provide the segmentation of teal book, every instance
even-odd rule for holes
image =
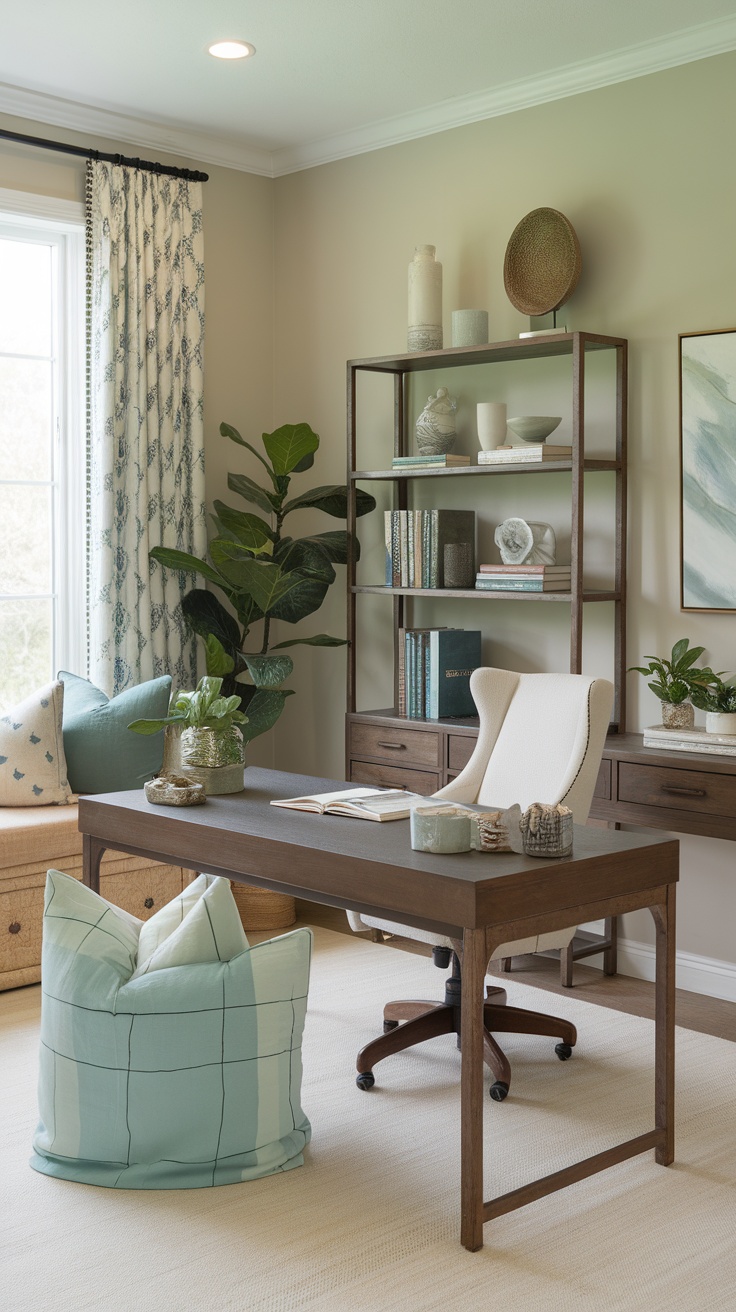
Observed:
[[[474,561],[475,554],[475,511],[433,509],[428,512],[431,524],[430,588],[444,588],[444,547],[449,544],[460,543],[471,543]]]
[[[477,712],[469,687],[471,672],[481,665],[481,631],[467,631],[459,629],[431,630],[430,637],[430,699],[427,718],[461,717],[474,716]]]

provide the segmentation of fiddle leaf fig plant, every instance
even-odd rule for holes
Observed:
[[[334,647],[345,645],[346,639],[322,633],[271,642],[272,619],[295,625],[319,609],[336,577],[334,565],[347,563],[349,537],[345,528],[293,538],[284,529],[286,518],[299,511],[319,511],[338,520],[347,518],[348,491],[345,485],[320,485],[290,497],[291,478],[312,468],[320,439],[307,423],[288,424],[262,436],[263,451],[249,442],[231,424],[221,423],[220,434],[251,453],[268,474],[264,486],[246,474],[229,473],[228,488],[254,509],[243,510],[215,500],[213,521],[216,532],[209,544],[207,560],[160,545],[149,554],[166,568],[196,574],[219,590],[229,605],[229,610],[210,589],[195,587],[183,598],[182,609],[191,630],[205,641],[208,674],[222,678],[223,694],[238,697],[248,720],[241,728],[246,742],[273,727],[293,690],[283,686],[293,670],[293,661],[283,650],[299,645]],[[375,498],[360,489],[356,489],[356,511],[360,517],[375,508]],[[252,636],[253,626],[262,622],[260,647]],[[353,543],[357,558],[360,544]]]
[[[629,669],[652,679],[648,686],[662,702],[679,705],[690,699],[696,706],[695,695],[700,691],[719,681],[719,677],[708,667],[694,668],[705,650],[703,646],[689,647],[689,639],[683,638],[674,644],[669,658],[644,656],[650,663],[647,667],[633,666]]]

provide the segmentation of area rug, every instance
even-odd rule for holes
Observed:
[[[46,1178],[27,1165],[34,1126],[39,987],[0,994],[0,1306],[10,1312],[210,1312],[394,1312],[510,1307],[520,1312],[705,1312],[736,1307],[736,1044],[684,1030],[677,1035],[677,1153],[674,1167],[661,1169],[650,1152],[486,1225],[484,1250],[470,1255],[459,1244],[459,1055],[453,1037],[443,1037],[380,1064],[375,1089],[365,1094],[354,1086],[355,1051],[380,1030],[382,1004],[392,998],[441,995],[443,975],[430,960],[327,930],[317,930],[304,1049],[303,1103],[314,1129],[303,1168],[247,1184],[185,1192],[117,1192]],[[653,1025],[648,1021],[516,983],[508,983],[509,1002],[565,1015],[577,1025],[580,1039],[572,1061],[559,1063],[549,1039],[507,1038],[513,1084],[506,1103],[485,1105],[486,1198],[651,1128],[653,1117]]]

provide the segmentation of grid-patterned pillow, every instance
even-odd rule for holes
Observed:
[[[300,1104],[302,1034],[306,1007],[312,935],[304,928],[239,952],[233,959],[171,966],[135,976],[141,924],[69,876],[51,870],[47,878],[42,967],[42,1016],[39,1091],[40,1123],[34,1139],[33,1168],[46,1174],[82,1182],[120,1188],[189,1188],[234,1183],[299,1166],[312,1130]],[[222,882],[238,915],[227,881]]]

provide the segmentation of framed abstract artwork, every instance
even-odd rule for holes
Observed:
[[[681,458],[681,609],[688,611],[736,611],[736,328],[679,335]]]

